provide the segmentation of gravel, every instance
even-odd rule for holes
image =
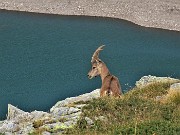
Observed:
[[[180,31],[180,0],[0,0],[0,9],[31,12],[42,13],[54,14],[65,15],[72,15],[93,16],[110,17],[115,18],[124,19],[132,22],[139,25],[147,27],[151,27]]]

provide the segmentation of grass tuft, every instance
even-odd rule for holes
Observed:
[[[165,98],[165,102],[169,103],[173,103],[177,105],[180,105],[180,89],[179,91],[175,90],[169,90],[168,93]]]

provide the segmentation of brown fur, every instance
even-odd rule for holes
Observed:
[[[98,58],[99,52],[99,51],[103,49],[101,48],[104,46],[100,46],[95,52],[93,55],[91,62],[92,62],[92,68],[89,72],[88,75],[89,79],[93,79],[92,78],[97,76],[100,75],[102,82],[102,84],[100,92],[100,97],[109,96],[119,97],[122,93],[121,87],[119,82],[118,78],[110,74],[110,73],[105,63]]]

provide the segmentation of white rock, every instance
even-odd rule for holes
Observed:
[[[175,82],[180,80],[168,77],[159,77],[148,75],[150,76],[143,76],[138,82],[137,80],[135,85],[137,86],[135,87],[142,88],[150,84],[158,82]]]
[[[8,104],[8,114],[7,119],[9,119],[9,120],[14,118],[19,115],[27,113],[14,106],[10,104]]]
[[[74,113],[64,116],[62,117],[65,118],[66,120],[70,120],[77,121],[80,117],[81,113],[82,114],[81,110],[80,112]]]
[[[103,116],[102,116],[95,117],[95,120],[106,121],[107,121],[109,120],[105,117]]]
[[[170,90],[175,90],[180,92],[180,83],[175,83],[170,86]]]
[[[53,112],[52,113],[53,115],[58,116],[63,116],[68,114],[69,108],[70,107],[57,107],[59,108],[54,108]]]
[[[19,131],[20,128],[19,127],[14,121],[4,121],[3,125],[2,126],[1,128],[0,126],[0,133],[7,132],[14,132]]]
[[[10,132],[6,132],[3,134],[8,135],[14,135],[14,134]]]
[[[34,128],[32,124],[33,123],[29,123],[28,125],[27,123],[25,127],[25,124],[23,128],[21,125],[21,129],[17,132],[15,133],[18,135],[28,135],[32,130],[33,132]]]
[[[92,125],[94,123],[89,117],[85,117],[85,119],[88,125]]]
[[[68,114],[76,113],[76,112],[80,111],[80,109],[72,107],[70,107],[68,111]]]
[[[75,97],[67,98],[64,100],[57,102],[50,110],[50,112],[53,112],[55,108],[64,107],[62,106],[67,106],[68,104],[72,104],[77,102],[84,101],[84,102],[87,101],[101,97],[100,96],[100,89],[97,89],[93,91],[89,93],[88,93]]]
[[[47,118],[52,116],[49,114],[49,113],[41,111],[35,111],[37,110],[34,111],[30,113],[33,117],[34,120],[44,118],[48,117]]]
[[[67,127],[71,127],[75,125],[77,122],[78,121],[71,120],[69,121],[64,122],[64,123]]]
[[[75,105],[75,107],[81,109],[85,106],[87,105],[85,104],[78,104],[80,105]]]
[[[7,120],[13,120],[17,123],[22,123],[27,122],[31,120],[32,120],[33,116],[28,112],[25,112],[16,107],[12,106],[14,105],[8,104],[8,113]]]

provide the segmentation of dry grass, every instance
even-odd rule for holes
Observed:
[[[83,113],[82,117],[77,124],[76,128],[67,133],[80,134],[114,134],[127,135],[142,134],[151,135],[155,133],[159,135],[169,135],[180,134],[180,114],[179,116],[180,109],[177,109],[179,104],[179,93],[175,94],[169,91],[170,83],[157,83],[148,86],[142,89],[136,88],[128,92],[122,97],[118,99],[116,98],[102,98],[91,101],[88,105],[83,108]],[[156,96],[163,96],[167,95],[168,99],[166,103],[163,103],[156,100]],[[91,118],[94,122],[94,126],[88,126],[85,120],[85,116]],[[96,118],[100,116],[104,117],[108,120],[101,120]]]
[[[164,98],[163,102],[168,103],[173,103],[177,105],[179,105],[180,103],[180,89],[179,91],[175,90],[169,90],[168,93]]]
[[[171,83],[155,83],[143,88],[134,88],[125,94],[121,98],[117,98],[109,97],[101,98],[90,101],[88,101],[87,105],[83,107],[82,111],[82,115],[75,128],[69,129],[64,129],[64,134],[70,134],[77,135],[81,134],[86,135],[150,135],[154,134],[161,135],[180,135],[180,92],[175,91],[173,90],[169,90]],[[85,119],[85,117],[88,117],[94,121],[94,124],[90,126]],[[48,131],[45,129],[37,128],[35,134],[40,134],[44,131]],[[42,121],[37,121],[36,127],[42,126]],[[157,96],[162,97],[160,100],[157,100]],[[74,104],[71,105],[74,106]]]

